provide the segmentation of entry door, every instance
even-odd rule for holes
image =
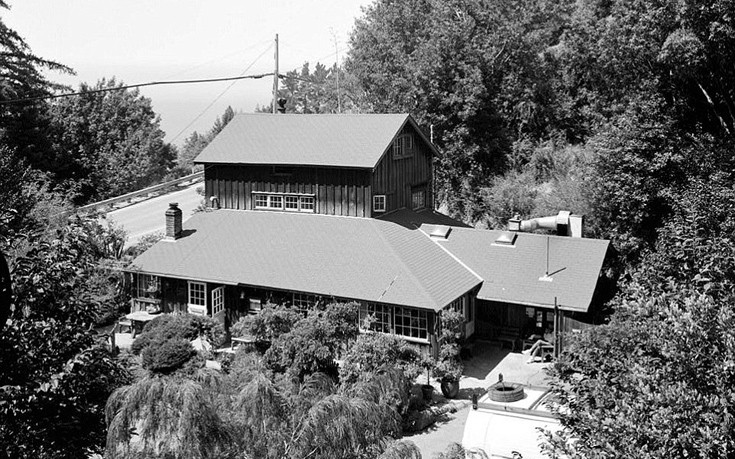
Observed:
[[[212,306],[211,310],[212,314],[212,318],[223,325],[224,328],[225,322],[225,311],[224,290],[224,286],[216,288],[211,291],[211,302]]]

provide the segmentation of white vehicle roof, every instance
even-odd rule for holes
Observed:
[[[554,432],[562,429],[558,420],[550,411],[546,404],[549,393],[548,388],[524,386],[525,397],[515,402],[498,402],[490,400],[488,393],[478,401],[478,408],[470,410],[466,421],[462,445],[467,450],[475,448],[483,450],[489,458],[526,459],[546,459],[539,446],[542,438],[541,430],[549,430]],[[521,453],[515,456],[513,452]]]

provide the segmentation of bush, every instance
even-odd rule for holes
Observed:
[[[337,377],[336,357],[346,343],[358,336],[358,308],[356,303],[350,303],[344,304],[334,303],[326,306],[324,310],[316,309],[311,309],[306,317],[295,323],[290,331],[279,336],[273,341],[271,346],[265,354],[266,361],[270,368],[277,372],[288,372],[300,379],[309,374],[316,372],[322,372]]]
[[[196,354],[190,342],[184,338],[176,338],[172,339],[155,341],[155,345],[147,346],[142,352],[142,359],[143,367],[151,372],[162,373],[167,373],[177,369],[184,365],[187,361]]]
[[[401,370],[409,381],[414,381],[422,371],[420,364],[421,356],[418,350],[397,336],[378,333],[367,333],[358,336],[344,357],[344,363],[339,371],[340,381],[343,386],[349,386],[354,384],[385,365],[392,365]]]
[[[236,324],[232,326],[231,331],[232,335],[236,337],[241,337],[247,335],[254,337],[258,342],[269,343],[273,341],[281,335],[290,331],[295,323],[302,319],[303,315],[295,310],[284,306],[275,305],[267,303],[259,314],[245,316],[238,320]]]
[[[139,354],[152,343],[162,342],[170,339],[181,338],[191,341],[201,336],[205,337],[213,347],[219,347],[225,340],[224,330],[220,324],[209,317],[189,314],[163,314],[146,324],[141,335],[136,338],[131,348],[133,353]]]

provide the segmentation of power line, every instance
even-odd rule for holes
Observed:
[[[273,72],[250,75],[242,75],[235,77],[212,78],[204,79],[183,80],[161,81],[157,81],[145,83],[129,85],[98,89],[94,89],[71,93],[60,94],[41,96],[0,101],[0,105],[15,103],[28,102],[42,100],[46,100],[76,96],[84,94],[91,94],[115,91],[159,85],[191,84],[200,83],[206,83],[250,79],[259,79],[268,76],[272,76]]]
[[[165,77],[166,79],[173,78],[196,69],[206,66],[216,62],[220,62],[231,57],[261,46],[270,42],[271,40],[267,39],[259,42],[246,47],[212,59],[202,63],[195,65],[189,67],[173,73]]]
[[[270,45],[249,64],[243,71],[240,77],[234,78],[232,83],[229,85],[206,107],[188,124],[174,136],[170,143],[174,142],[188,129],[197,121],[237,82],[243,76],[245,72],[249,71],[251,67],[257,63],[260,58],[272,49],[273,45]],[[272,71],[271,73],[259,75],[261,77],[269,75],[273,75]]]

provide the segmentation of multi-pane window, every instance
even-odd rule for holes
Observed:
[[[137,279],[137,298],[156,298],[160,292],[160,278],[156,276],[144,274],[138,274]]]
[[[224,287],[219,287],[212,290],[212,315],[213,317],[218,314],[224,311]]]
[[[386,196],[384,195],[374,195],[373,198],[373,211],[376,212],[385,212],[386,208]]]
[[[263,194],[256,194],[255,197],[255,208],[267,208],[268,206],[268,196]]]
[[[206,315],[206,306],[207,302],[206,291],[206,285],[205,283],[189,281],[188,286],[188,312],[193,314]]]
[[[391,333],[392,329],[391,324],[392,306],[373,303],[360,303],[359,315],[360,325],[363,325],[366,318],[370,316],[371,320],[369,329],[375,331],[385,333]]]
[[[298,196],[285,196],[285,209],[288,210],[298,211],[299,209],[299,200]]]
[[[407,134],[403,134],[396,138],[392,146],[393,159],[399,159],[408,157],[413,156],[413,152],[414,148],[413,138],[412,134],[408,133]]]
[[[426,194],[425,190],[417,190],[412,192],[412,209],[423,209],[426,205]]]
[[[293,293],[292,305],[301,312],[305,312],[316,304],[317,300],[316,295],[305,294],[301,293]]]
[[[290,195],[282,193],[259,193],[253,193],[254,199],[254,207],[257,209],[265,209],[308,212],[314,212],[315,204],[315,200],[314,196],[296,195]]]
[[[301,196],[300,199],[300,210],[303,212],[313,212],[315,207],[315,201],[313,196]]]
[[[283,207],[283,196],[277,195],[269,195],[268,198],[269,202],[268,203],[268,207],[274,209],[282,209]]]
[[[407,337],[421,339],[427,339],[428,333],[428,315],[426,310],[404,307],[395,307],[394,312],[395,334]]]
[[[447,307],[447,309],[452,309],[458,312],[463,315],[466,321],[471,321],[471,309],[468,305],[467,301],[467,297],[464,295],[450,303]]]

